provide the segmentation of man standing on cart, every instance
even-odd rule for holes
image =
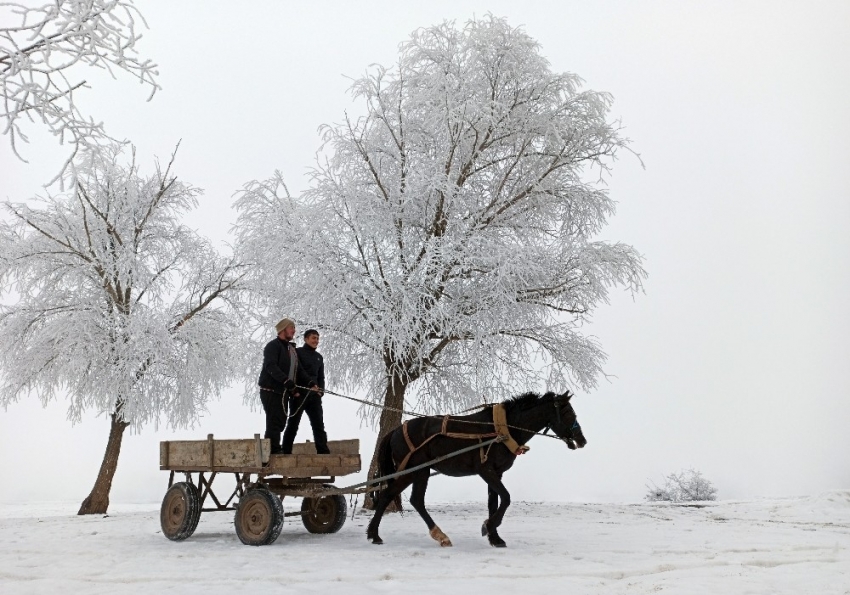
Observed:
[[[271,454],[282,454],[281,435],[284,429],[287,415],[285,401],[299,398],[300,394],[296,389],[297,385],[309,387],[318,386],[315,378],[310,377],[299,364],[295,345],[292,341],[295,335],[296,330],[294,321],[285,317],[274,326],[278,337],[266,344],[263,354],[263,363],[258,382],[261,400],[266,416],[266,425],[265,438],[269,439],[271,444]]]
[[[300,396],[294,396],[291,401],[290,411],[283,437],[283,454],[291,454],[292,448],[298,429],[302,414],[306,412],[311,424],[317,454],[329,454],[326,434],[323,421],[322,397],[325,386],[325,382],[323,356],[317,350],[320,338],[318,331],[314,329],[309,329],[304,334],[304,345],[296,350],[300,366],[310,378],[316,380],[317,390],[311,390]]]

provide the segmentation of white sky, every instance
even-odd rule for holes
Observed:
[[[392,64],[398,43],[417,27],[494,12],[536,37],[554,70],[579,73],[590,88],[614,94],[613,116],[621,119],[647,167],[624,153],[608,185],[620,208],[603,238],[631,243],[647,258],[646,295],[614,294],[611,304],[600,308],[590,329],[609,354],[609,380],[574,402],[590,444],[578,453],[539,438],[505,479],[516,500],[640,500],[646,481],[690,465],[704,472],[727,498],[805,494],[850,486],[850,319],[845,309],[850,282],[850,4],[843,2],[533,2],[453,2],[244,3],[222,2],[145,2],[142,6],[150,28],[138,47],[160,65],[162,91],[146,104],[147,90],[132,82],[96,77],[94,90],[78,95],[83,110],[105,121],[109,133],[135,142],[142,163],[166,157],[182,138],[176,173],[207,192],[191,224],[222,241],[234,219],[231,195],[247,181],[281,169],[292,190],[302,190],[319,141],[317,126],[359,111],[346,93],[350,81],[372,63]],[[61,402],[42,409],[35,398],[0,411],[0,502],[66,499],[81,501],[91,487],[105,447],[108,421],[92,416],[71,428]],[[250,436],[263,430],[263,415],[243,407],[237,390],[226,392],[194,430],[176,433],[151,427],[125,439],[112,501],[157,501],[164,492],[167,477],[157,469],[159,439]],[[31,127],[32,145],[22,147],[30,165],[14,160],[5,137],[0,138],[0,199],[23,200],[36,194],[62,163],[63,149]],[[363,459],[370,457],[375,434],[359,426],[348,403],[328,399],[325,408],[330,438],[361,437]],[[485,499],[486,489],[480,480],[434,478],[428,499]],[[310,437],[306,418],[299,437]]]

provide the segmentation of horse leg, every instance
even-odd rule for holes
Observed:
[[[504,515],[510,503],[510,495],[501,480],[501,474],[488,470],[482,470],[479,474],[488,485],[488,508],[491,516],[482,524],[482,535],[487,536],[490,544],[495,547],[506,547],[506,543],[498,534],[497,529],[501,524]],[[498,500],[498,509],[495,505]]]
[[[498,499],[498,495],[488,483],[488,509],[489,517],[487,518],[494,516],[497,510],[499,501]],[[482,536],[486,536],[486,532],[482,532]]]
[[[425,495],[430,475],[430,469],[426,468],[416,473],[414,478],[410,502],[413,507],[420,515],[425,522],[432,538],[439,542],[442,547],[451,547],[452,543],[436,524],[425,508]]]
[[[411,475],[403,475],[395,480],[391,486],[379,493],[372,520],[370,522],[367,529],[367,539],[378,545],[383,544],[383,540],[379,536],[378,530],[381,519],[387,507],[393,499],[406,489],[412,481]]]

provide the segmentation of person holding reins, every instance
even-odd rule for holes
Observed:
[[[317,390],[311,390],[292,398],[290,411],[283,437],[282,449],[284,454],[291,454],[292,448],[298,429],[302,414],[306,412],[311,424],[317,454],[330,454],[327,443],[327,435],[324,427],[323,418],[322,397],[325,386],[324,364],[322,355],[317,350],[320,338],[318,330],[310,329],[304,333],[304,345],[296,349],[300,367],[317,383]]]
[[[287,402],[292,398],[301,397],[295,386],[318,387],[316,379],[309,376],[299,364],[295,345],[292,341],[296,331],[295,322],[289,318],[284,318],[275,325],[276,338],[267,343],[263,351],[263,363],[258,382],[261,400],[266,418],[265,438],[269,439],[271,444],[271,454],[283,454],[281,443],[281,435],[285,426],[287,414]]]

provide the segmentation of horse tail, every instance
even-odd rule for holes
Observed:
[[[380,477],[390,475],[396,471],[395,464],[393,460],[390,442],[393,432],[391,431],[384,436],[381,441],[378,450],[378,471]],[[394,478],[386,481],[388,487],[394,483]]]
[[[380,478],[395,473],[396,469],[392,454],[391,441],[394,430],[386,434],[381,441],[378,450],[378,472]],[[387,479],[385,489],[390,489],[395,482],[395,479]],[[395,498],[397,506],[400,506],[400,494]],[[378,491],[376,498],[381,494]]]

